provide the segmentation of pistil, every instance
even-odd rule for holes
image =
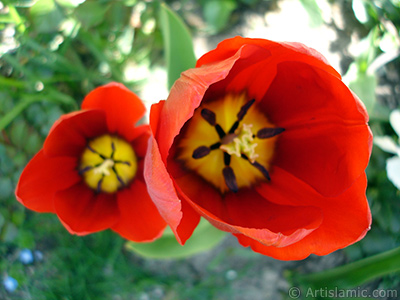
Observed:
[[[115,164],[114,160],[110,159],[106,159],[97,167],[93,168],[93,172],[96,174],[101,174],[105,176],[109,176],[110,174],[110,170],[114,165]]]
[[[82,155],[79,169],[79,173],[89,187],[99,193],[101,192],[112,193],[116,192],[119,189],[126,187],[134,177],[136,173],[137,166],[135,153],[131,145],[124,140],[116,136],[104,135],[90,141]]]

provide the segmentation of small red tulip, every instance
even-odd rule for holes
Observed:
[[[145,156],[150,130],[148,125],[135,127],[136,122],[145,114],[145,107],[138,97],[121,84],[112,83],[98,88],[87,95],[82,104],[82,110],[64,115],[53,125],[43,147],[31,160],[21,174],[16,190],[16,196],[19,202],[34,211],[55,213],[71,234],[84,235],[110,228],[125,238],[138,242],[151,241],[161,236],[166,225],[148,194],[143,176],[143,161]]]
[[[367,183],[365,171],[371,153],[372,135],[367,123],[368,115],[362,103],[343,83],[340,76],[317,51],[297,43],[278,43],[267,40],[236,37],[225,41],[199,59],[195,68],[184,72],[174,85],[168,99],[152,106],[150,121],[153,134],[149,142],[148,154],[145,160],[145,176],[150,196],[182,245],[190,237],[201,216],[220,229],[234,234],[243,246],[250,246],[254,251],[283,260],[296,260],[305,258],[311,254],[325,255],[360,240],[370,228],[371,216],[365,193]]]

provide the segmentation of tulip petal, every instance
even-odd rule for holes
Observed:
[[[319,123],[330,123],[345,122],[349,124],[361,124],[365,125],[368,120],[368,116],[365,110],[360,109],[361,103],[345,85],[342,81],[326,72],[322,70],[300,62],[287,61],[289,62],[282,62],[277,65],[277,74],[261,104],[261,109],[267,113],[270,121],[284,128],[289,128],[300,125]]]
[[[199,180],[197,176],[190,173],[176,180],[183,196],[193,207],[196,211],[209,221],[216,227],[222,230],[238,234],[243,234],[266,245],[285,246],[296,242],[308,235],[319,226],[322,220],[322,215],[320,209],[315,207],[299,205],[300,206],[292,206],[275,204],[261,197],[258,193],[253,190],[248,189],[242,190],[237,193],[229,193],[223,196],[216,190],[208,184]]]
[[[140,158],[144,158],[147,150],[147,142],[150,136],[150,129],[149,125],[142,125],[135,128],[136,134],[137,135],[134,140],[131,141],[131,144],[134,149],[136,155]]]
[[[270,120],[286,130],[280,135],[273,164],[286,170],[309,184],[319,192],[326,196],[335,196],[340,194],[356,180],[365,169],[368,163],[372,146],[372,135],[367,124],[367,115],[359,110],[358,101],[341,81],[323,72],[298,63],[288,62],[279,65],[277,75],[261,105],[262,109],[270,114]],[[285,88],[288,86],[296,87],[292,89]]]
[[[75,184],[81,180],[81,178],[76,171],[77,159],[72,157],[48,157],[44,155],[43,150],[40,150],[31,160],[27,165],[23,171],[18,182],[15,193],[17,200],[30,209],[39,212],[54,212],[53,196],[58,191],[69,187]]]
[[[99,110],[91,110],[89,111],[80,111],[71,113],[64,115],[57,121],[54,124],[50,131],[48,136],[45,141],[43,146],[44,152],[47,156],[72,156],[77,157],[81,155],[83,149],[87,143],[87,139],[98,136],[107,132],[106,120],[104,112]]]
[[[119,191],[117,196],[120,215],[120,220],[111,228],[125,238],[132,241],[139,242],[150,242],[161,236],[166,226],[166,224],[158,212],[157,208],[151,200],[148,194],[145,183],[139,180],[134,180],[129,187]]]
[[[341,78],[340,74],[332,67],[328,63],[325,57],[322,56],[319,52],[300,43],[286,42],[283,43],[262,39],[245,38],[238,36],[233,38],[225,40],[218,44],[217,48],[208,52],[198,60],[196,66],[197,68],[205,65],[218,62],[222,60],[228,59],[232,56],[245,45],[254,45],[268,50],[272,56],[280,61],[301,61],[313,66],[320,68],[328,72],[337,78]]]
[[[182,73],[181,77],[173,86],[167,100],[162,104],[152,107],[154,117],[151,117],[152,122],[159,116],[156,127],[153,123],[152,126],[153,133],[158,143],[160,150],[162,159],[165,160],[168,154],[168,151],[172,144],[176,135],[178,134],[186,121],[192,117],[195,109],[199,106],[206,91],[210,85],[225,78],[235,62],[241,55],[240,51],[229,59],[222,61],[211,66],[205,66],[200,69],[190,69]]]
[[[106,115],[109,132],[113,133],[117,133],[129,141],[133,140],[136,136],[136,132],[132,130],[140,119],[144,114],[146,110],[144,105],[138,96],[132,92],[123,85],[119,83],[112,82],[104,86],[98,87],[86,96],[82,103],[82,109],[99,109],[104,111]]]
[[[145,158],[144,171],[144,176],[147,186],[149,194],[151,198],[157,207],[161,215],[173,231],[179,243],[184,244],[191,235],[200,220],[200,216],[193,212],[191,208],[183,210],[186,206],[180,199],[177,194],[172,180],[169,175],[163,162],[158,147],[157,141],[156,141],[153,136],[149,139],[148,146],[148,152]]]
[[[266,246],[243,235],[237,235],[239,242],[244,246],[250,246],[254,251],[283,260],[297,260],[304,259],[312,253],[319,255],[325,255],[354,243],[363,238],[370,228],[371,222],[371,215],[365,194],[366,186],[366,175],[362,174],[349,189],[339,196],[330,198],[324,197],[317,193],[306,184],[283,170],[277,168],[275,180],[269,186],[261,186],[257,189],[260,194],[269,199],[290,205],[311,205],[320,208],[323,213],[323,219],[322,224],[318,228],[303,239],[291,245],[282,248]]]
[[[82,182],[75,185],[62,191],[57,192],[54,197],[54,204],[55,210],[60,220],[71,234],[84,235],[107,229],[115,225],[119,218],[119,214],[117,202],[115,194],[100,193],[96,193],[87,187],[85,183]]]

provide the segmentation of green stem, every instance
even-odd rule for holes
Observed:
[[[326,271],[311,274],[300,277],[300,274],[294,274],[294,276],[298,278],[300,282],[319,288],[333,288],[337,287],[344,288],[350,288],[358,286],[372,280],[394,272],[400,272],[400,247],[393,249],[343,266],[342,266]]]
[[[30,105],[35,102],[42,100],[39,98],[35,99],[31,99],[21,102],[20,102],[15,106],[14,106],[12,110],[7,113],[6,115],[1,118],[0,123],[0,131],[1,131],[7,127],[18,115]]]
[[[16,8],[12,5],[8,4],[9,14],[13,20],[19,33],[21,33],[21,34],[25,32],[26,28],[24,23]]]
[[[36,102],[48,101],[53,102],[69,105],[73,107],[73,109],[77,109],[77,104],[75,100],[69,96],[53,90],[49,90],[46,94],[40,93],[36,95],[26,95],[25,100],[20,102],[16,105],[7,113],[0,119],[0,132],[4,129],[17,117],[27,108],[32,104]]]
[[[24,88],[30,85],[22,81],[10,78],[0,77],[0,86],[7,86],[17,88]]]

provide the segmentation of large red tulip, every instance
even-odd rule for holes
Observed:
[[[110,228],[125,238],[135,241],[151,241],[161,236],[166,224],[148,195],[143,176],[143,161],[145,156],[150,130],[148,125],[135,127],[135,123],[145,114],[145,107],[138,97],[121,84],[112,83],[98,88],[87,95],[82,104],[82,110],[64,115],[52,127],[43,147],[31,160],[21,174],[16,190],[17,200],[33,211],[55,213],[71,234],[83,235]]]
[[[367,123],[368,117],[363,104],[343,83],[340,76],[317,51],[297,43],[278,43],[267,40],[236,37],[225,41],[199,59],[195,68],[184,72],[174,85],[167,100],[152,106],[150,120],[152,132],[145,161],[145,176],[150,196],[182,245],[190,237],[201,216],[220,229],[234,234],[243,246],[250,246],[254,251],[283,260],[303,259],[311,254],[324,255],[354,243],[364,237],[371,225],[371,216],[365,193],[367,183],[365,171],[371,152],[372,136]]]

